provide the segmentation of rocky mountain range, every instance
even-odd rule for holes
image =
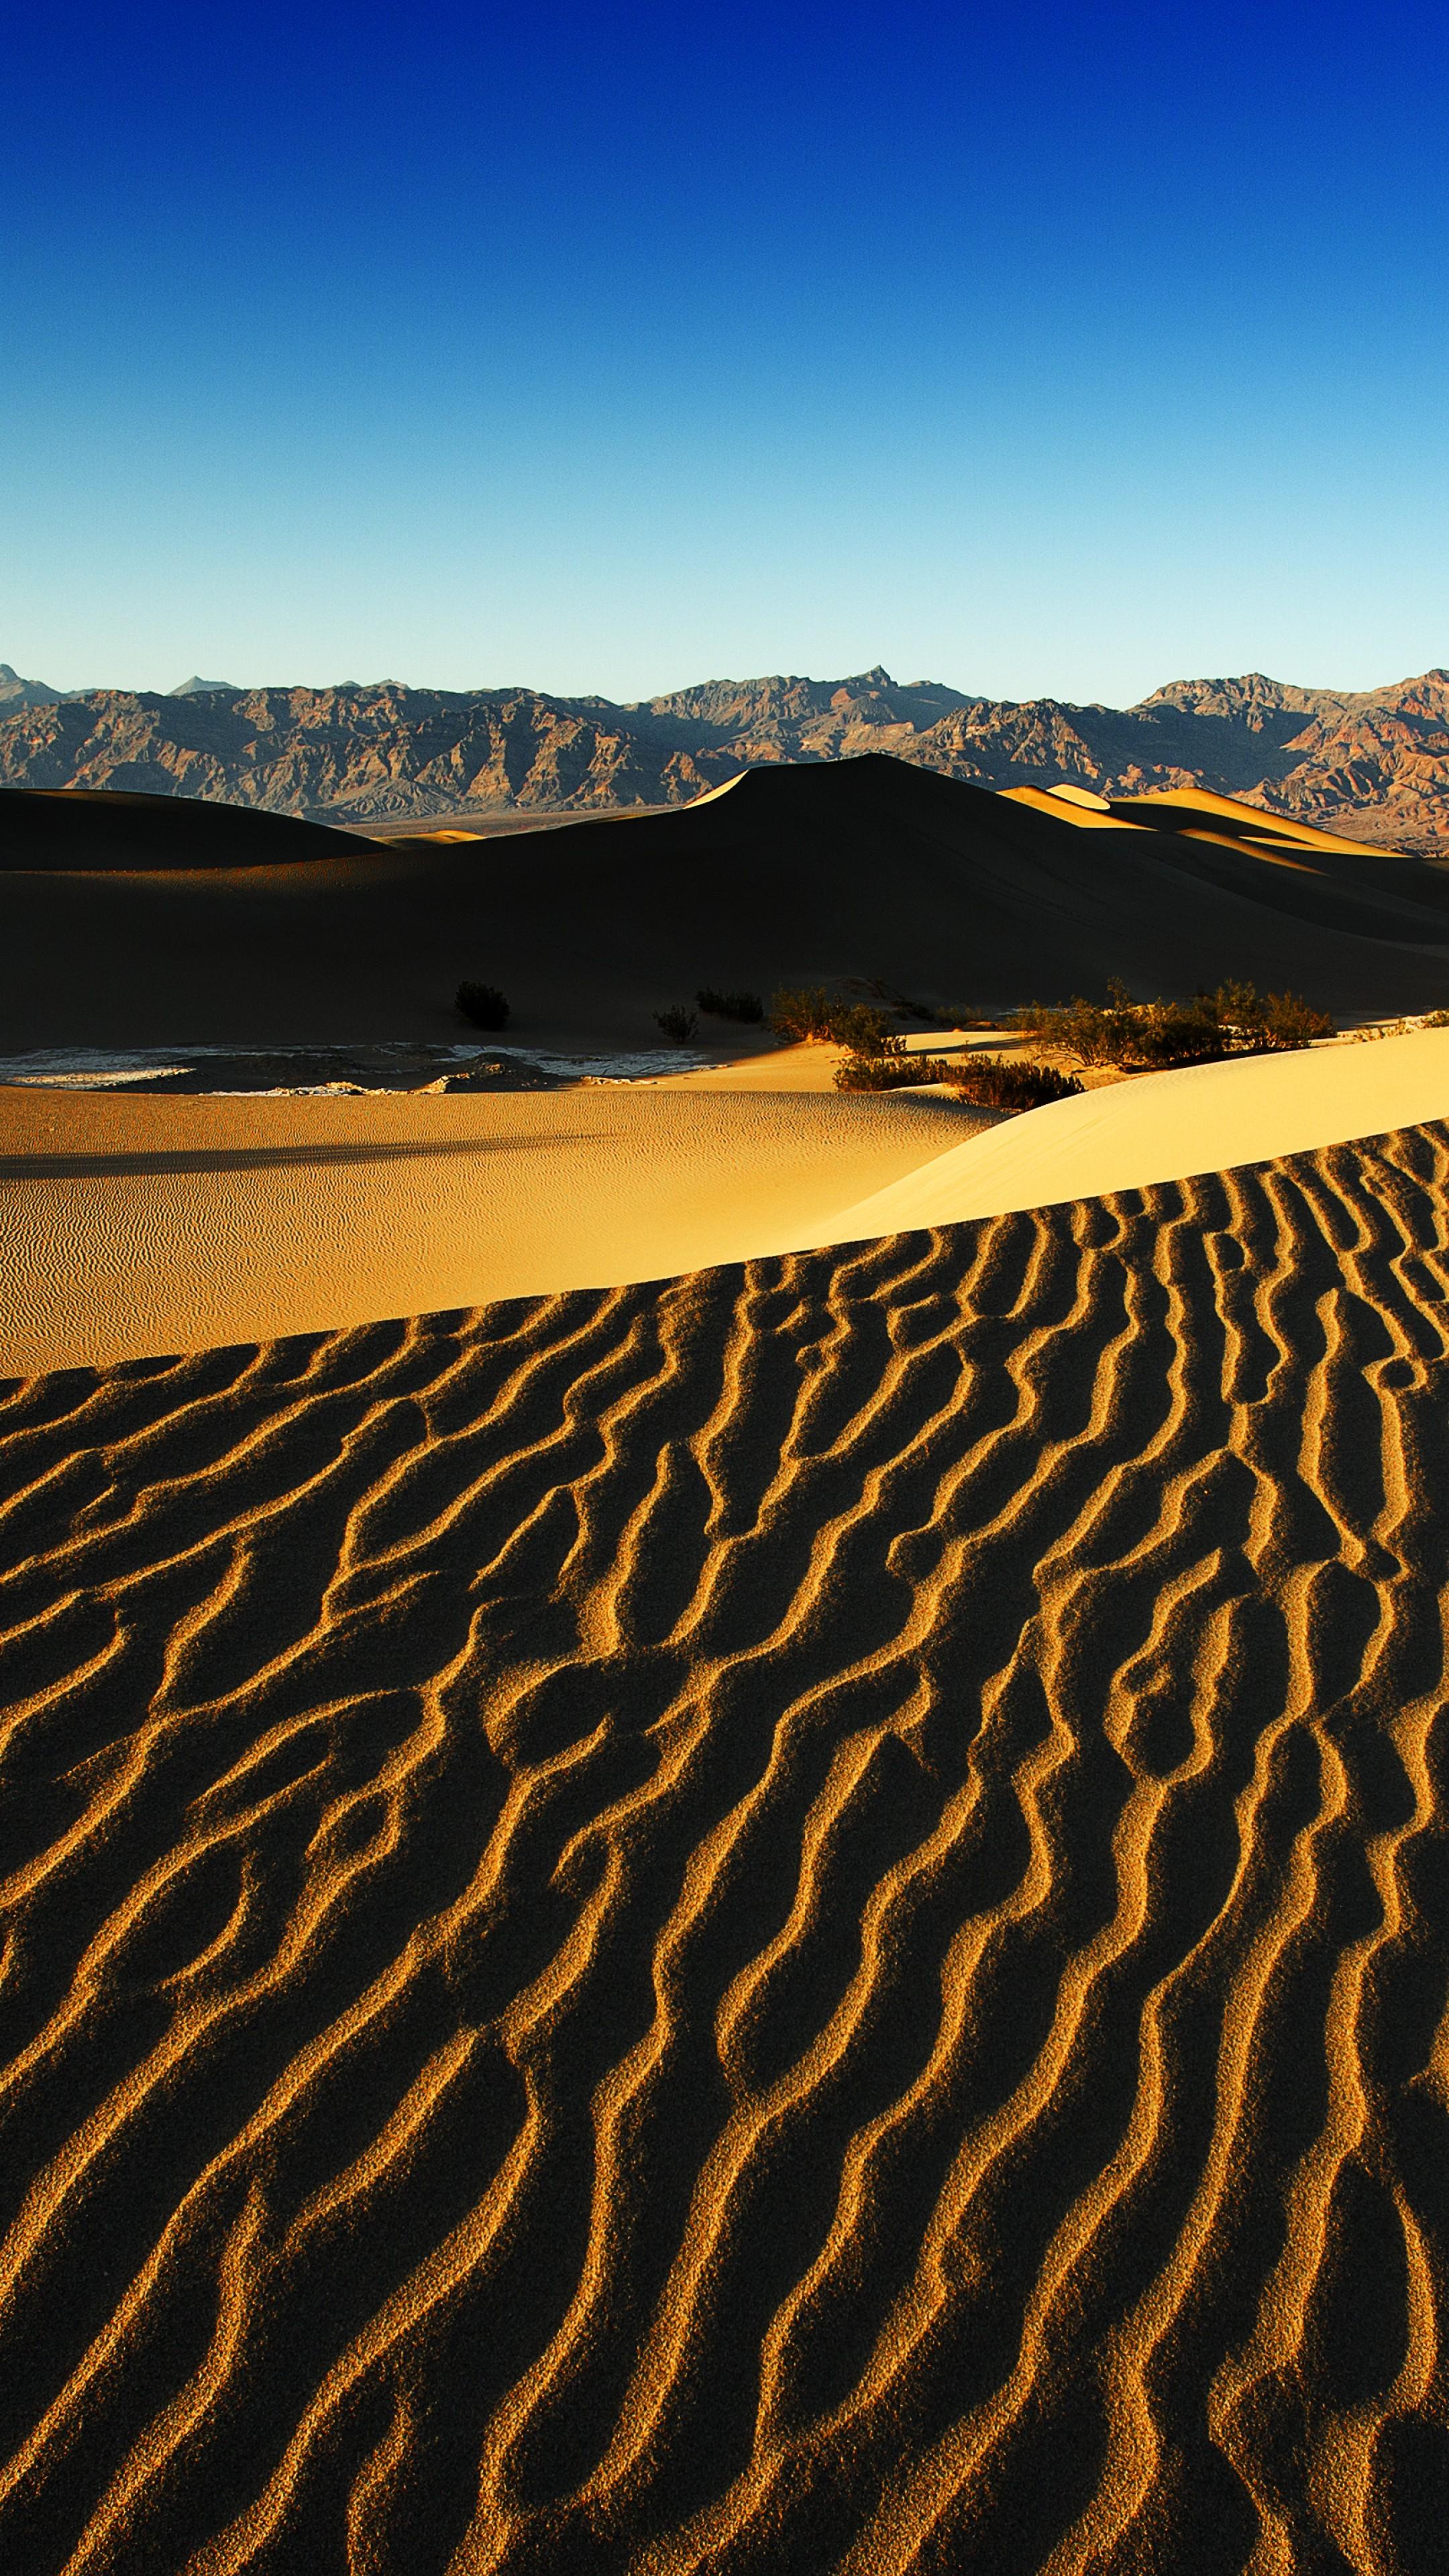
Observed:
[[[1172,683],[1127,710],[1057,701],[996,702],[932,682],[897,684],[882,667],[835,682],[788,676],[712,682],[629,705],[514,688],[450,693],[385,683],[246,689],[193,678],[168,695],[109,690],[58,693],[0,666],[0,786],[107,788],[212,798],[369,830],[506,810],[585,814],[623,807],[682,805],[752,766],[884,752],[986,788],[1073,783],[1112,797],[1197,785],[1360,838],[1432,855],[1449,855],[1449,671],[1441,669],[1367,693],[1301,688],[1256,675]]]

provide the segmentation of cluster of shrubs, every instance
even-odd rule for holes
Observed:
[[[761,996],[749,991],[726,992],[702,987],[695,996],[697,1007],[704,1014],[747,1024],[758,1024],[764,1020],[765,1006]]]
[[[1083,1086],[1074,1076],[1060,1074],[1049,1066],[983,1057],[960,1060],[909,1052],[889,1013],[875,1005],[834,1001],[822,987],[776,991],[771,1003],[771,1027],[780,1035],[794,1039],[827,1039],[850,1050],[833,1077],[837,1088],[852,1092],[876,1092],[943,1082],[974,1102],[1018,1111],[1079,1093]]]
[[[964,1059],[947,1059],[907,1053],[899,1040],[896,1052],[877,1057],[858,1055],[848,1057],[835,1074],[836,1087],[849,1091],[879,1091],[926,1083],[946,1083],[965,1100],[1011,1112],[1023,1111],[1080,1094],[1085,1088],[1079,1079],[1045,1064],[982,1055]]]
[[[1084,1086],[1078,1078],[1043,1063],[981,1055],[948,1066],[943,1076],[963,1097],[981,1105],[1014,1112],[1026,1110],[1082,1094]]]
[[[747,991],[726,991],[702,987],[695,997],[698,1013],[746,1024],[757,1024],[764,1020],[765,1006],[761,996]],[[697,1034],[698,1022],[695,1009],[684,1003],[654,1013],[656,1025],[673,1042],[681,1046],[689,1044]]]
[[[770,1024],[775,1033],[792,1040],[829,1040],[867,1056],[900,1054],[905,1043],[895,1031],[892,1014],[878,1006],[831,999],[824,988],[782,988],[773,995],[770,1008]]]
[[[695,1012],[685,1005],[674,1005],[654,1014],[656,1026],[674,1043],[681,1046],[688,1045],[696,1035],[698,1024]]]
[[[1131,1071],[1159,1070],[1301,1047],[1337,1033],[1333,1018],[1291,993],[1259,995],[1251,983],[1227,982],[1186,1002],[1135,1002],[1125,985],[1114,979],[1104,1005],[1078,997],[1063,1006],[1030,1005],[1013,1015],[1012,1029],[1075,1055],[1080,1061]],[[972,1100],[1005,1108],[1025,1108],[1070,1095],[1083,1086],[1043,1065],[980,1057],[962,1062],[909,1054],[889,1012],[877,1005],[833,999],[823,987],[778,989],[770,999],[769,1025],[787,1040],[829,1040],[849,1050],[834,1079],[841,1090],[881,1091],[926,1082],[948,1082]],[[502,990],[490,984],[465,980],[456,988],[456,1007],[472,1024],[494,1033],[508,1026],[511,1007]],[[698,1012],[746,1024],[760,1024],[767,1014],[760,995],[701,988],[695,998]],[[697,1010],[681,1003],[655,1013],[656,1026],[675,1044],[686,1047],[698,1034]],[[1444,1025],[1449,1014],[1436,1013],[1422,1024]]]
[[[1029,1006],[1016,1014],[1014,1026],[1091,1064],[1109,1064],[1123,1070],[1155,1070],[1223,1060],[1227,1057],[1295,1049],[1337,1032],[1330,1016],[1291,993],[1259,995],[1251,983],[1223,983],[1213,993],[1200,992],[1187,1002],[1134,1002],[1125,985],[1114,979],[1103,1006],[1078,997],[1062,1007]]]
[[[507,1026],[510,1014],[510,1005],[504,993],[497,987],[482,982],[464,981],[458,985],[455,997],[456,1008],[474,1024],[486,1030],[499,1031]]]
[[[852,1052],[837,1068],[834,1077],[835,1087],[847,1091],[880,1091],[951,1079],[951,1069],[945,1060],[908,1053],[900,1039],[896,1039],[887,1053]]]

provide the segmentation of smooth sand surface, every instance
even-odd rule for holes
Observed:
[[[1016,1118],[835,1214],[826,1242],[949,1223],[1010,1210],[1037,1207],[1249,1164],[1449,1116],[1449,1028],[1175,1071],[1112,1085]]]
[[[995,1122],[937,1095],[872,1097],[629,1087],[475,1097],[380,1096],[364,1100],[0,1093],[0,1368],[15,1374],[356,1325],[396,1315],[662,1277],[720,1263],[1066,1201],[1237,1166],[1449,1115],[1449,1031],[1429,1031],[1122,1082],[1023,1116]]]
[[[1444,1594],[1449,1516],[1449,1144],[1436,1128],[1230,1174],[683,1278],[26,1385],[0,1395],[1,1822],[0,2561],[24,2576],[932,2576],[1429,2576],[1444,2552],[1449,1900]]]
[[[1290,843],[1300,848],[1356,860],[1363,856],[1364,845],[1347,837],[1255,805],[1202,788],[1149,790],[1136,797],[1113,798],[1109,810],[1152,827],[1159,817],[1176,817],[1190,824],[1195,817],[1217,818],[1243,836]]]
[[[20,1373],[368,1323],[387,1316],[675,1273],[744,1257],[776,1238],[828,1227],[834,1211],[931,1159],[989,1118],[948,1101],[770,1095],[696,1098],[605,1087],[546,1094],[248,1099],[0,1090],[0,1371]]]

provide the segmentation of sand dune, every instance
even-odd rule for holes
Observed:
[[[0,871],[130,872],[232,870],[263,866],[287,866],[355,856],[369,844],[352,833],[245,806],[186,795],[162,796],[114,790],[39,790],[0,788]]]
[[[1047,1205],[1275,1159],[1296,1152],[1449,1116],[1449,1029],[1427,1029],[1381,1039],[1190,1068],[1113,1085],[1015,1118],[833,1215],[828,1242]]]
[[[1444,1771],[1449,1136],[1437,1127],[1212,1178],[683,1278],[18,1386],[0,1404],[9,1576],[0,1587],[6,1888],[0,2554],[25,2574],[602,2576],[1327,2570],[1418,2576],[1439,2564],[1448,2451],[1440,2344],[1445,2260]]]
[[[1199,787],[1151,790],[1135,797],[1113,797],[1106,807],[1111,813],[1153,827],[1164,821],[1191,828],[1216,819],[1235,836],[1268,847],[1275,844],[1354,859],[1363,857],[1363,844],[1286,815]]]
[[[929,1162],[991,1120],[944,1099],[678,1095],[612,1089],[436,1098],[411,1094],[352,1099],[52,1093],[18,1088],[0,1095],[0,1369],[20,1373],[361,1324],[395,1315],[687,1271],[829,1229],[836,1211]]]
[[[0,1016],[8,1047],[436,1039],[461,1034],[452,999],[463,976],[503,986],[521,1044],[633,1045],[657,1039],[653,1012],[709,984],[768,993],[777,984],[861,976],[962,1009],[1101,991],[1114,973],[1143,993],[1185,993],[1231,976],[1298,990],[1340,1014],[1421,1011],[1443,1003],[1449,982],[1449,883],[1429,865],[1371,854],[1284,866],[1276,856],[1126,824],[1083,832],[1057,799],[1052,813],[876,756],[748,775],[689,808],[457,845],[379,850],[333,834],[339,854],[296,863],[76,875],[58,868],[0,871]],[[305,827],[242,814],[295,835]]]
[[[1449,2509],[1444,1798],[1449,1499],[1449,1030],[1129,1081],[1003,1123],[941,1097],[782,1093],[767,1061],[637,1087],[343,1099],[0,1091],[0,1720],[0,2566],[43,2576],[1239,2576],[1430,2576]],[[991,1003],[1127,977],[1148,991],[1241,974],[1366,1012],[1445,1000],[1449,888],[1426,867],[1257,836],[1234,808],[1182,829],[996,797],[871,759],[744,781],[686,812],[411,850],[321,849],[299,863],[0,868],[0,999],[11,1047],[446,1039],[460,973],[504,981],[523,1044],[635,1044],[694,985],[875,977]]]
[[[1449,1030],[1144,1077],[999,1123],[938,1096],[870,1098],[645,1086],[456,1098],[252,1099],[0,1092],[0,1366],[18,1372],[151,1356],[527,1295],[669,1277],[693,1268],[1134,1188],[1449,1116]]]

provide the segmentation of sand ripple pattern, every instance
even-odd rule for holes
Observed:
[[[1443,2326],[1449,2243],[1449,1818],[1444,1609],[1449,1528],[1449,1140],[1425,1129],[1242,1173],[749,1267],[3,1389],[3,2092],[0,2096],[0,2561],[18,2571],[517,2576],[939,2571],[1420,2571],[1443,2566],[1449,2495]]]

